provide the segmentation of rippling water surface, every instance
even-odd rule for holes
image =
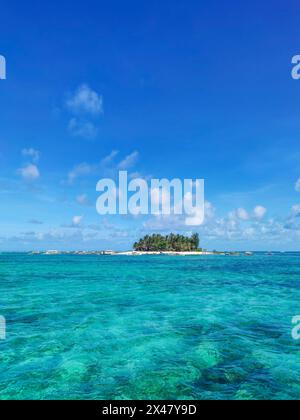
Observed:
[[[191,257],[148,256],[144,257],[108,256],[33,256],[22,254],[1,254],[0,259],[0,314],[7,318],[7,339],[0,341],[0,398],[43,399],[268,399],[300,399],[300,342],[291,338],[292,317],[300,314],[300,254],[256,255],[252,257],[199,256]]]

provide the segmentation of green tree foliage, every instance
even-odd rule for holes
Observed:
[[[176,235],[172,233],[170,235],[164,236],[158,234],[154,234],[151,236],[147,235],[134,244],[133,248],[137,251],[151,252],[168,251],[183,252],[200,250],[199,247],[200,240],[199,239],[199,235],[196,233],[189,237],[181,235]]]

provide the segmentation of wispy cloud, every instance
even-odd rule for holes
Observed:
[[[37,163],[39,161],[40,157],[40,153],[39,151],[34,149],[35,148],[26,148],[22,150],[22,155],[29,158],[35,163]]]
[[[118,165],[118,169],[123,170],[127,170],[133,167],[136,163],[139,157],[139,152],[137,151],[135,151],[125,157]]]
[[[128,170],[133,167],[136,163],[138,159],[139,155],[138,151],[135,151],[126,156],[118,162],[116,158],[119,154],[118,150],[113,150],[110,154],[106,156],[97,163],[89,163],[83,162],[75,166],[68,174],[68,184],[73,184],[76,179],[80,177],[88,176],[92,174],[106,176],[115,177],[119,170]]]
[[[82,176],[86,176],[92,173],[94,166],[84,162],[75,166],[68,174],[68,183],[72,184],[77,178]]]
[[[37,225],[42,225],[43,223],[43,222],[37,219],[31,219],[27,222],[30,224]]]
[[[90,140],[95,139],[98,133],[98,129],[95,125],[95,124],[89,121],[82,120],[74,117],[69,122],[68,128],[71,135],[75,137],[81,137]]]
[[[114,159],[119,153],[119,151],[115,150],[112,151],[112,152],[101,160],[101,165],[106,167],[107,166],[111,165],[113,163]]]

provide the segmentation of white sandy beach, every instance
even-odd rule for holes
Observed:
[[[213,252],[203,251],[200,252],[192,251],[181,252],[169,251],[156,252],[152,251],[126,251],[128,252],[123,252],[115,253],[115,255],[122,255],[133,256],[152,255],[179,255],[183,256],[202,255],[211,255],[215,254]]]

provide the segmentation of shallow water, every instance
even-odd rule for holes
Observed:
[[[149,256],[138,257],[116,256],[51,256],[16,254],[1,254],[0,259],[0,314],[7,318],[7,339],[0,341],[0,399],[258,399],[300,399],[300,342],[291,339],[292,317],[300,313],[300,254],[256,255],[252,257],[200,256],[193,257]]]

